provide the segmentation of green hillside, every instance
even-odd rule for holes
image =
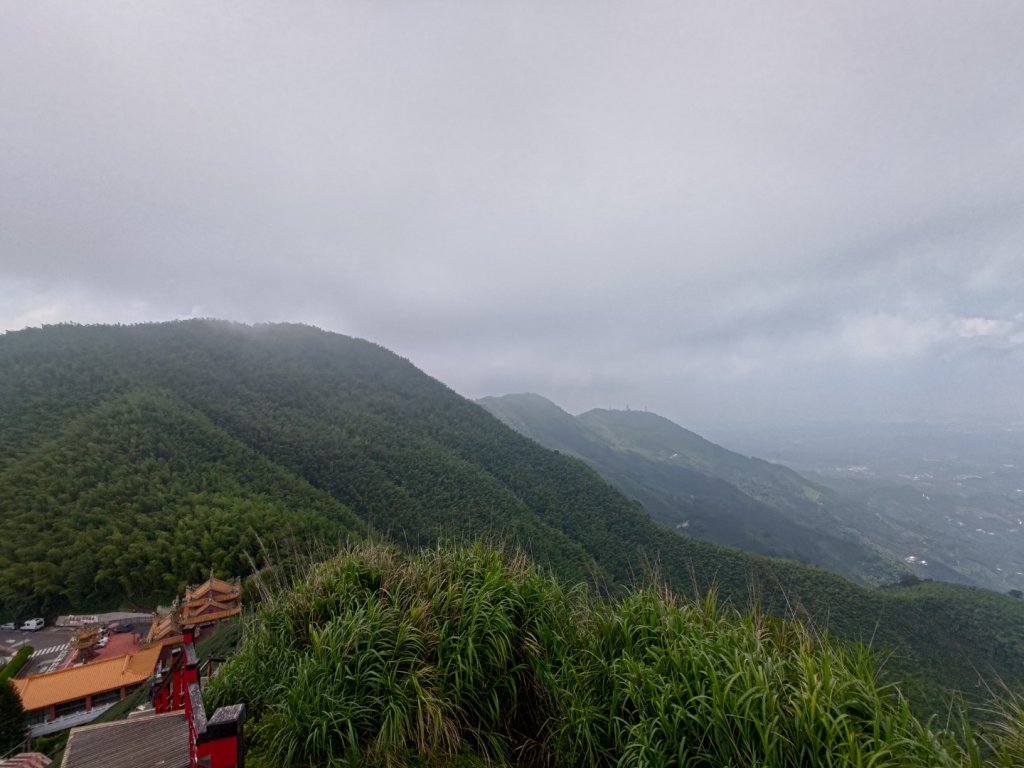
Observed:
[[[815,486],[788,468],[731,452],[657,415],[644,412],[596,410],[574,417],[539,395],[521,394],[480,399],[481,405],[512,428],[551,449],[563,451],[583,459],[628,496],[638,500],[656,521],[687,535],[751,552],[818,565],[869,585],[894,582],[905,571],[900,561],[872,544],[846,522],[855,513],[832,492]]]
[[[206,417],[159,391],[142,388],[112,398],[69,421],[60,433],[4,463],[0,476],[0,564],[0,610],[5,616],[54,615],[69,608],[82,612],[124,603],[150,609],[155,601],[179,593],[185,583],[201,581],[209,565],[225,575],[250,571],[248,556],[260,560],[259,532],[271,532],[280,546],[314,537],[333,540],[364,531],[363,523],[345,506],[218,430]]]
[[[586,581],[607,594],[657,571],[680,595],[717,587],[719,598],[742,608],[756,598],[769,611],[795,614],[846,639],[868,642],[891,654],[886,673],[906,679],[920,707],[942,710],[945,690],[953,686],[981,699],[997,678],[1019,690],[1024,684],[1024,601],[955,587],[926,585],[899,590],[867,589],[821,569],[741,553],[667,531],[580,460],[541,448],[399,357],[371,343],[298,325],[246,326],[209,320],[127,327],[58,326],[6,334],[0,338],[0,612],[3,620],[132,602],[147,606],[173,595],[180,584],[196,580],[211,563],[223,576],[238,572],[266,546],[360,537],[369,528],[407,547],[482,536],[504,538],[523,546],[541,566],[571,582]]]

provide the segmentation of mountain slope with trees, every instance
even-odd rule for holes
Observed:
[[[151,606],[212,566],[229,576],[290,540],[301,543],[359,538],[369,529],[407,547],[480,537],[507,539],[525,548],[542,567],[570,582],[586,581],[605,594],[657,574],[682,595],[716,590],[720,600],[744,608],[756,601],[766,611],[797,616],[844,639],[868,643],[890,655],[885,673],[904,680],[920,705],[938,712],[950,687],[983,698],[986,684],[1024,685],[1024,600],[943,585],[871,590],[818,568],[748,554],[669,532],[577,458],[544,449],[379,345],[299,325],[248,326],[214,321],[188,321],[136,326],[56,326],[0,336],[0,612],[6,621],[30,614],[112,606],[124,600]]]
[[[533,393],[484,398],[478,402],[506,424],[551,449],[563,451],[583,459],[628,496],[638,500],[654,519],[687,535],[760,554],[796,560],[823,567],[867,584],[891,583],[906,570],[895,557],[880,550],[848,525],[849,518],[857,513],[830,491],[813,485],[788,468],[731,452],[655,414],[632,411],[592,410],[575,418],[544,398]]]

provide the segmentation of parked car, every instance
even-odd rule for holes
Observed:
[[[15,622],[7,622],[0,626],[0,630],[15,630]]]
[[[21,631],[37,631],[45,626],[45,622],[43,618],[34,618],[25,621],[21,627]]]

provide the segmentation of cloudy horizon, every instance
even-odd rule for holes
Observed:
[[[382,343],[469,398],[533,390],[575,413],[593,407],[647,408],[688,426],[902,420],[1024,423],[1018,393],[1024,385],[1024,9],[1020,2],[785,3],[568,2],[562,3],[7,3],[0,12],[0,175],[0,330],[62,322],[140,322],[204,316],[248,322],[302,322]]]

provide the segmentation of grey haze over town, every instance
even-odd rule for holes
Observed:
[[[1024,421],[1024,4],[1017,2],[700,3],[692,2],[218,2],[3,2],[0,11],[0,329],[59,323],[126,323],[194,317],[301,322],[374,341],[394,350],[469,398],[532,390],[575,412],[595,407],[650,409],[692,428],[901,421],[1020,426]]]

